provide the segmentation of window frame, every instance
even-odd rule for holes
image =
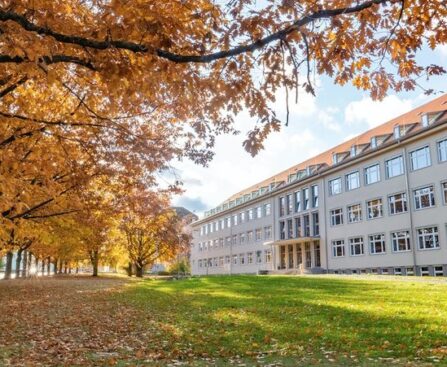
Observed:
[[[332,258],[341,258],[346,256],[345,244],[345,240],[343,239],[333,239],[335,240],[331,240],[331,250]],[[342,255],[338,256],[339,255],[335,255],[335,247],[343,249],[342,250]],[[342,244],[340,245],[334,246],[334,245],[336,242],[340,242]]]
[[[360,188],[361,187],[360,172],[359,170],[355,170],[345,174],[345,188],[346,192],[353,191]],[[353,175],[356,174],[357,176],[357,182],[358,186],[353,188],[350,188],[350,185],[349,187],[351,180],[348,178]]]
[[[336,227],[340,226],[344,224],[344,218],[343,207],[337,207],[339,208],[334,208],[330,210],[330,221],[331,227]],[[338,224],[334,224],[333,221],[333,212],[337,210],[340,210],[341,212],[341,222]]]
[[[376,197],[378,198],[374,198],[366,200],[366,219],[368,220],[372,220],[379,219],[384,217],[383,200],[383,198],[381,197]],[[369,207],[368,203],[376,200],[380,200],[381,202],[381,215],[377,217],[374,217],[370,218],[369,213]]]
[[[447,180],[443,180],[445,181],[441,181],[441,193],[443,205],[447,205]]]
[[[412,173],[413,172],[418,171],[422,169],[430,167],[432,165],[432,161],[431,154],[430,144],[428,144],[415,149],[414,149],[408,153],[409,155],[409,159]],[[429,150],[428,151],[428,165],[422,167],[414,168],[412,156],[412,154],[425,149]]]
[[[418,211],[427,209],[434,208],[437,206],[436,201],[436,197],[435,192],[436,194],[435,185],[433,184],[430,184],[422,186],[413,189],[412,192],[413,200],[412,204],[414,208],[415,211]],[[430,188],[432,189],[430,199],[430,205],[433,199],[433,205],[417,208],[416,201],[416,196],[415,192],[419,190],[428,189],[426,188]],[[420,203],[422,202],[420,199]],[[420,195],[419,198],[421,197]]]
[[[334,196],[339,195],[343,193],[343,181],[341,176],[328,180],[329,197],[330,196]],[[339,180],[340,181],[339,190],[339,192],[335,192],[335,194],[332,189],[332,182],[337,181]]]
[[[363,221],[363,210],[362,203],[360,202],[356,203],[355,203],[347,205],[346,210],[347,208],[347,223],[350,224],[359,223]],[[350,208],[354,206],[360,206],[360,219],[356,221],[351,221],[350,218]]]
[[[403,154],[400,154],[393,156],[388,159],[385,159],[385,177],[386,179],[390,179],[404,175],[405,173],[406,168],[405,161]],[[389,174],[388,166],[388,162],[398,159],[399,158],[400,158],[402,163],[402,172],[399,174],[391,176]]]
[[[402,191],[387,195],[387,199],[388,213],[389,216],[393,216],[397,215],[404,214],[408,213],[409,208],[408,193],[405,191]],[[390,201],[391,197],[393,197],[397,195],[405,195],[406,199],[405,201],[406,205],[406,210],[401,212],[392,213],[391,207],[391,203]]]
[[[411,233],[409,229],[404,229],[400,230],[392,231],[390,233],[391,245],[391,249],[392,253],[401,253],[410,252],[412,251],[411,246]],[[406,240],[407,249],[405,250],[396,250],[395,247],[394,241],[395,239],[393,235],[397,233],[401,233],[403,232],[407,233]]]
[[[364,239],[364,237],[362,236],[356,236],[348,238],[349,252],[349,256],[355,257],[364,256],[365,256]],[[352,245],[351,240],[357,240],[360,239],[362,240],[361,244],[362,252],[361,254],[353,254],[352,249],[353,243]],[[359,244],[354,244],[354,246],[357,245]]]
[[[375,184],[380,182],[381,180],[381,167],[380,162],[376,162],[376,163],[368,165],[368,166],[364,168],[364,185],[367,186]],[[369,169],[373,167],[378,167],[378,180],[374,182],[368,182],[367,176],[368,178],[367,171]]]
[[[426,225],[428,226],[418,227],[416,228],[417,246],[417,250],[420,251],[430,251],[437,250],[441,249],[440,238],[440,233],[438,225]],[[420,236],[419,231],[422,230],[427,229],[430,228],[436,228],[437,242],[438,247],[428,248],[421,248],[420,245]],[[432,237],[434,235],[433,233]]]
[[[438,164],[442,164],[447,162],[447,137],[444,137],[436,141],[436,145],[437,157]],[[445,160],[441,160],[441,143],[445,143],[446,145],[446,158]]]
[[[380,233],[368,234],[368,246],[369,254],[372,255],[386,255],[386,234],[383,232],[378,232]],[[371,241],[371,237],[373,237],[374,236],[381,236],[382,240],[382,245],[383,251],[381,252],[372,252]]]

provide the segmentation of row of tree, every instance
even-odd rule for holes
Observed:
[[[177,182],[161,190],[156,179],[168,168],[172,160],[187,158],[203,165],[210,161],[216,134],[237,133],[235,117],[243,108],[258,120],[242,144],[250,153],[257,154],[269,134],[280,129],[281,124],[271,107],[279,87],[286,90],[285,108],[288,112],[289,89],[315,92],[311,76],[315,73],[327,75],[340,85],[350,82],[357,88],[370,91],[373,98],[381,98],[391,89],[397,91],[414,89],[421,77],[446,73],[442,65],[421,65],[415,55],[426,43],[432,48],[447,42],[447,9],[444,1],[400,0],[304,0],[300,1],[282,0],[263,2],[244,0],[218,2],[211,0],[131,1],[75,0],[5,0],[0,5],[0,255],[29,250],[40,261],[50,258],[52,262],[74,264],[88,258],[96,270],[103,256],[118,257],[124,242],[128,258],[136,265],[139,274],[155,256],[170,256],[174,242],[179,243],[178,220],[168,209],[170,196],[180,190]]]

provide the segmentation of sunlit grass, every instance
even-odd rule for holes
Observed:
[[[180,349],[188,349],[190,357],[241,358],[253,358],[267,353],[270,359],[295,358],[303,364],[336,363],[354,364],[359,363],[373,364],[378,363],[432,362],[447,363],[447,282],[432,282],[388,280],[357,280],[332,277],[284,277],[224,276],[198,278],[176,281],[165,281],[149,280],[135,283],[122,295],[128,302],[152,316],[169,338],[170,329],[174,331]]]

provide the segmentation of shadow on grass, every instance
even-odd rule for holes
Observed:
[[[174,281],[144,281],[134,285],[119,295],[124,302],[128,302],[147,313],[149,321],[157,322],[164,338],[175,340],[177,347],[197,356],[231,357],[244,355],[248,356],[268,353],[320,361],[367,361],[394,358],[432,361],[431,356],[440,360],[447,355],[447,286],[427,287],[422,284],[395,282],[361,281],[327,278],[285,277],[223,276]]]

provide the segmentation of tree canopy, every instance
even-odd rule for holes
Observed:
[[[102,248],[106,233],[95,231],[99,227],[108,228],[112,214],[120,218],[130,207],[125,202],[135,200],[147,203],[160,202],[168,192],[179,192],[177,181],[162,193],[157,186],[157,173],[168,167],[172,159],[190,159],[199,164],[206,164],[210,161],[216,134],[237,133],[236,115],[245,109],[257,120],[242,144],[249,153],[256,154],[269,134],[280,129],[282,124],[271,107],[280,88],[286,89],[285,107],[288,111],[289,94],[302,88],[309,93],[315,93],[312,74],[327,75],[338,85],[350,83],[359,89],[369,91],[373,99],[383,98],[390,90],[399,91],[416,89],[419,78],[447,73],[442,65],[420,65],[416,56],[425,44],[432,48],[447,43],[447,9],[445,1],[401,0],[277,0],[271,1],[237,0],[222,1],[202,0],[145,1],[139,0],[8,0],[0,6],[0,252],[16,248],[18,235],[27,231],[25,238],[42,242],[49,237],[41,233],[62,221],[84,228],[90,245]]]

